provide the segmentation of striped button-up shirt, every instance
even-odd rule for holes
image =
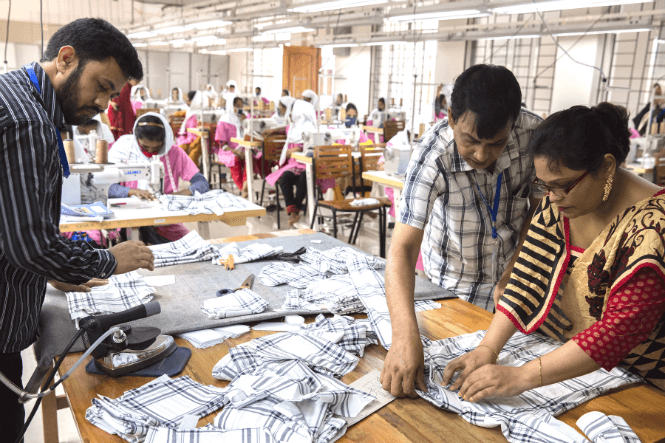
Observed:
[[[64,127],[64,116],[56,98],[55,90],[44,70],[36,62],[0,76],[0,159],[5,169],[0,175],[0,353],[17,352],[29,346],[35,340],[39,317],[46,289],[47,280],[51,279],[74,284],[81,284],[93,278],[107,278],[115,272],[116,260],[107,250],[95,250],[83,241],[72,241],[59,235],[62,180],[62,172],[55,129]],[[41,93],[32,84],[27,72],[27,68],[33,68],[39,81]]]
[[[458,296],[487,310],[493,310],[492,264],[493,254],[496,248],[495,269],[497,281],[515,251],[528,211],[531,186],[535,173],[532,156],[526,151],[531,134],[543,119],[523,109],[515,124],[506,147],[495,163],[493,172],[474,169],[460,156],[447,118],[428,131],[413,151],[406,175],[404,190],[401,198],[399,222],[425,231],[421,249],[425,271],[432,282],[452,291]],[[499,239],[493,239],[489,213],[476,188],[477,185],[491,207],[496,194],[497,178],[503,172],[496,227]]]

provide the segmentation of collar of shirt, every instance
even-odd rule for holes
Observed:
[[[38,62],[33,62],[23,66],[21,69],[25,74],[27,84],[31,87],[35,96],[39,97],[42,105],[55,126],[62,131],[64,131],[65,125],[65,118],[60,106],[56,98],[56,92],[49,78],[46,73]],[[37,77],[41,90],[40,94],[33,86],[27,71],[30,67],[33,69]]]
[[[451,158],[451,173],[461,173],[473,171],[475,170],[462,158],[458,151],[456,142],[455,142],[452,128],[448,124],[447,117],[442,123],[446,127],[439,133],[439,139],[444,143],[448,145],[449,149],[452,149]],[[497,160],[492,174],[497,175],[509,167],[512,161],[519,157],[519,153],[513,139],[518,136],[517,131],[519,130],[521,121],[521,112],[514,127],[511,131],[507,145]]]

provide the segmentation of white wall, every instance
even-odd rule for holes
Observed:
[[[11,41],[7,46],[7,70],[10,71],[18,69],[25,64],[39,60],[39,45],[11,43]],[[5,45],[3,42],[0,46],[1,54],[4,55]],[[4,62],[1,69],[0,67],[0,72],[4,72]]]
[[[247,57],[252,55],[248,52],[237,52],[229,54],[229,59],[228,80],[236,80],[240,94],[245,95],[248,87],[251,87],[251,78],[242,76],[245,72],[247,63]]]
[[[599,73],[596,69],[578,64],[570,58],[588,64],[598,66],[602,50],[599,35],[583,37],[572,49],[568,50],[579,37],[575,36],[559,38],[559,44],[566,49],[570,57],[564,54],[559,47],[557,51],[557,62],[555,70],[550,114],[576,105],[595,106],[598,84]]]
[[[371,52],[371,47],[367,46],[352,47],[348,57],[335,56],[335,63],[336,77],[345,77],[335,81],[335,96],[339,93],[346,94],[349,101],[355,104],[360,118],[371,111],[369,102],[370,80]],[[367,32],[363,27],[354,27],[352,32]]]

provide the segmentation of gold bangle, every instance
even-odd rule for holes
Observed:
[[[542,361],[540,356],[538,359],[539,363],[539,367],[540,383],[540,387],[542,387]]]
[[[495,364],[498,364],[499,357],[498,355],[492,348],[488,346],[483,344],[480,344],[476,347],[485,347],[489,349],[495,354],[496,358],[496,360]]]

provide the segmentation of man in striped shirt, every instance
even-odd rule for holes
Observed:
[[[447,118],[426,132],[412,153],[400,205],[400,213],[389,253],[386,275],[386,295],[391,317],[393,339],[382,374],[382,386],[394,395],[415,395],[414,387],[424,390],[423,369],[423,351],[414,308],[415,267],[419,249],[422,253],[425,271],[430,280],[465,300],[492,312],[494,308],[493,294],[497,297],[506,286],[519,246],[523,242],[537,200],[531,196],[531,184],[535,177],[534,161],[528,151],[528,143],[532,133],[541,121],[539,117],[521,108],[521,89],[513,74],[503,66],[476,65],[466,70],[456,79]]]
[[[127,242],[109,250],[95,250],[84,242],[69,240],[59,235],[62,180],[68,173],[68,166],[61,139],[65,124],[79,125],[105,109],[130,78],[141,79],[143,72],[137,53],[127,38],[109,23],[98,19],[80,19],[61,28],[50,39],[42,61],[29,64],[18,70],[0,76],[0,159],[5,169],[0,175],[0,371],[14,383],[21,386],[22,366],[20,352],[34,342],[47,282],[62,290],[85,290],[114,274],[121,274],[141,268],[153,270],[153,256],[149,249],[140,243]],[[24,420],[24,411],[15,394],[0,383],[0,433],[3,441],[13,442],[19,436]]]

